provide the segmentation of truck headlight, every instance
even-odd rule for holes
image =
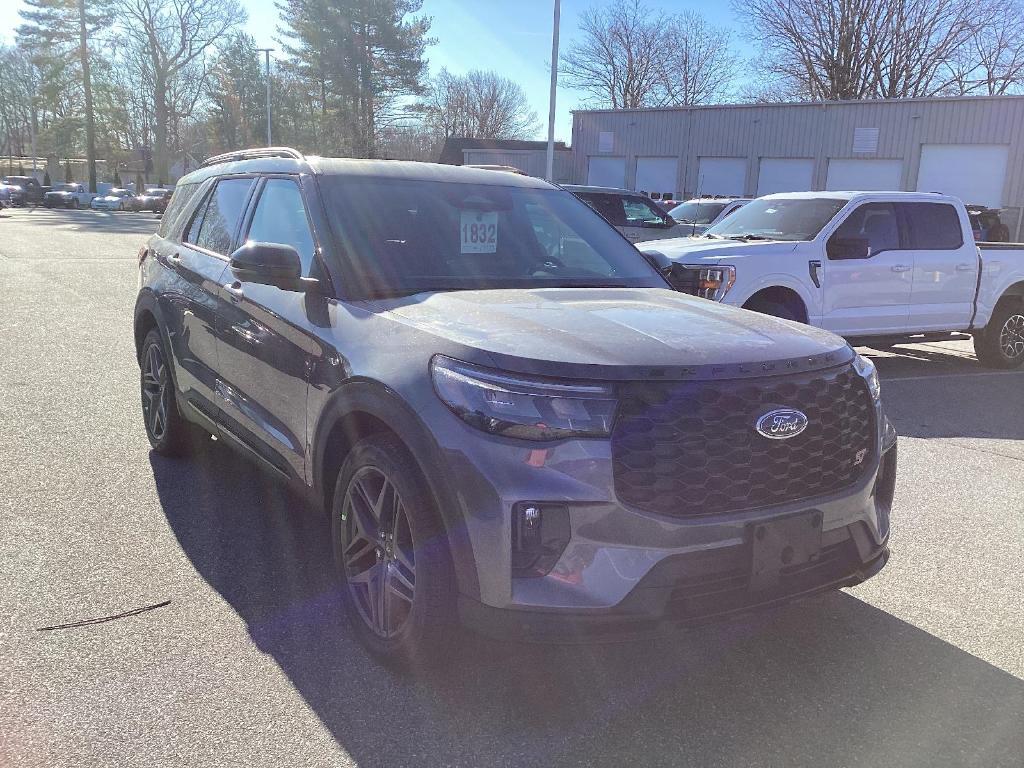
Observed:
[[[457,415],[469,424],[487,433],[528,440],[554,440],[569,437],[608,437],[614,421],[616,402],[612,387],[607,385],[566,383],[499,372],[438,355],[431,360],[431,376],[437,396]]]
[[[855,369],[860,376],[866,380],[872,399],[876,403],[880,402],[880,381],[876,367],[872,361],[857,353],[853,363]]]
[[[732,266],[703,267],[698,265],[685,265],[685,269],[697,271],[696,296],[721,302],[735,283],[736,277],[736,268]]]

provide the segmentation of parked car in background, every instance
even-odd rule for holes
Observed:
[[[707,229],[730,215],[740,208],[750,202],[750,198],[720,197],[716,196],[709,198],[697,198],[689,200],[672,208],[669,213],[675,221],[684,226],[687,230],[686,235],[693,236],[703,234]]]
[[[325,593],[345,606],[357,638],[377,657],[413,666],[448,659],[460,625],[512,640],[601,641],[667,630],[862,582],[885,566],[898,451],[873,365],[833,334],[683,296],[599,215],[566,192],[534,177],[429,163],[313,158],[280,147],[215,157],[182,179],[159,229],[139,251],[139,290],[134,319],[143,422],[155,453],[187,453],[192,430],[205,430],[305,493],[329,518],[338,585]]]
[[[599,213],[628,239],[634,242],[686,236],[689,232],[688,228],[681,227],[672,217],[646,196],[628,190],[615,188],[573,185],[563,185],[564,189],[571,192]]]
[[[966,204],[974,239],[979,242],[1008,242],[1010,235],[1008,226],[1002,222],[1000,217],[1001,209],[995,209],[982,206]]]
[[[0,208],[13,206],[12,197],[21,192],[20,188],[10,185],[0,183]]]
[[[31,176],[5,176],[0,179],[1,183],[16,188],[10,192],[11,204],[16,206],[37,205],[41,203],[43,199],[42,187],[37,179]]]
[[[135,212],[148,211],[159,213],[164,212],[171,197],[173,190],[162,188],[155,188],[146,191],[131,198],[126,204],[127,209]]]
[[[91,200],[90,207],[95,210],[122,211],[126,210],[127,203],[132,197],[132,193],[125,189],[114,188],[104,195],[98,195]]]
[[[755,200],[708,230],[703,237],[641,243],[637,248],[664,264],[671,282],[679,290],[713,300],[825,328],[854,342],[887,346],[895,343],[949,338],[955,334],[971,334],[979,361],[985,366],[1010,369],[1024,365],[1024,244],[975,243],[968,212],[958,198],[932,193],[900,192],[812,192],[769,195]]]
[[[88,207],[95,195],[89,191],[85,185],[77,183],[63,183],[53,185],[52,191],[46,193],[43,199],[43,204],[48,208],[67,208],[76,209],[82,207]]]

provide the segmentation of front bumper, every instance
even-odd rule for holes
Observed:
[[[458,611],[465,626],[496,636],[551,642],[643,636],[777,604],[810,594],[860,583],[882,569],[888,557],[889,518],[896,476],[896,438],[891,426],[879,409],[874,465],[852,486],[828,496],[736,512],[679,518],[634,509],[618,500],[613,486],[609,443],[599,440],[571,440],[556,444],[527,444],[517,441],[486,439],[449,412],[438,413],[434,434],[443,434],[444,472],[459,479],[458,502],[471,552],[456,552],[456,559],[471,557],[477,590],[462,589]],[[567,544],[547,576],[514,577],[511,564],[512,509],[525,502],[566,506],[572,531]],[[778,565],[778,578],[765,588],[764,581],[752,579],[752,532],[756,526],[812,513],[820,518],[820,552],[791,569]]]

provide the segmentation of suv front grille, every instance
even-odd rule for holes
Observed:
[[[612,436],[613,477],[617,496],[624,504],[660,514],[683,517],[732,512],[796,501],[836,492],[855,483],[872,462],[875,433],[874,408],[864,380],[849,366],[836,369],[796,375],[742,380],[686,382],[637,382],[622,386],[618,418]],[[796,408],[808,416],[808,426],[801,434],[785,440],[771,440],[760,435],[754,427],[760,416],[775,408]]]

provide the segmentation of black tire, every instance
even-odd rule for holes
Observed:
[[[77,199],[73,199],[71,202],[70,207],[77,210],[79,207],[79,203]]]
[[[778,302],[764,301],[759,301],[743,307],[746,309],[771,316],[796,322],[803,322],[795,309],[788,304]]]
[[[974,336],[974,348],[979,361],[985,367],[1008,370],[1019,368],[1024,362],[1024,301],[1019,296],[1002,299],[997,305],[985,329]]]
[[[442,521],[419,468],[403,444],[392,434],[379,434],[361,440],[352,448],[337,477],[331,511],[331,527],[335,561],[343,604],[357,638],[375,656],[389,666],[405,669],[436,667],[451,657],[451,644],[458,637],[455,607],[456,591],[453,566]]]
[[[140,358],[140,385],[143,419],[147,436],[154,451],[165,456],[182,456],[191,452],[195,431],[179,412],[165,346],[159,330],[154,328],[147,335],[143,343]]]

